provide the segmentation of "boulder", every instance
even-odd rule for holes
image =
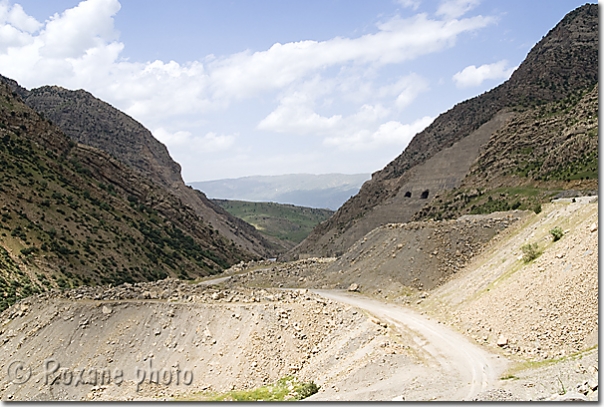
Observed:
[[[500,335],[497,341],[497,346],[498,346],[502,347],[507,345],[508,343],[508,338],[502,335]]]
[[[353,283],[348,287],[348,291],[351,292],[358,292],[359,290],[359,285],[355,283]]]

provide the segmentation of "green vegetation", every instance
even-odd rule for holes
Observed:
[[[525,263],[529,263],[541,255],[542,253],[537,243],[535,243],[529,244],[531,243],[521,246],[521,249],[523,253],[523,260]]]
[[[577,160],[571,162],[564,166],[562,166],[546,174],[544,178],[546,180],[560,180],[565,181],[591,179],[598,179],[598,152],[596,151],[584,155]]]
[[[564,233],[564,232],[561,227],[557,226],[552,229],[549,232],[552,236],[554,242],[558,241],[559,240],[563,237]]]
[[[9,307],[19,300],[30,295],[37,294],[45,289],[32,281],[15,263],[4,248],[0,247],[0,293],[3,293],[0,297],[0,312]]]
[[[111,177],[129,179],[118,167],[104,174],[103,182],[99,182],[98,168],[104,164],[78,147],[56,128],[43,121],[19,101],[6,96],[12,101],[10,111],[0,105],[0,155],[0,305],[0,311],[27,295],[54,288],[69,288],[83,285],[134,283],[140,281],[151,281],[172,276],[187,279],[214,274],[243,259],[240,250],[227,242],[189,210],[151,185],[147,187],[111,182]],[[157,204],[166,199],[170,210]],[[1,99],[6,89],[0,88]]]
[[[511,376],[522,371],[531,369],[538,369],[544,367],[550,366],[564,361],[582,359],[584,355],[585,355],[599,348],[597,344],[588,348],[569,355],[563,356],[558,358],[554,358],[541,360],[534,360],[524,361],[517,364],[511,368],[507,370],[507,375]]]
[[[541,203],[548,201],[560,191],[530,186],[517,186],[513,187],[501,187],[490,190],[472,189],[456,189],[447,193],[420,212],[416,219],[432,218],[436,220],[456,218],[463,214],[487,214],[499,211],[520,210],[532,210],[537,214],[541,212]]]
[[[331,210],[302,207],[286,204],[282,204],[269,202],[253,202],[230,200],[215,200],[215,202],[233,215],[251,224],[264,235],[276,238],[280,240],[292,242],[297,244],[309,235],[314,226],[327,219],[334,213]]]
[[[248,390],[234,390],[223,394],[209,393],[199,393],[176,400],[178,401],[289,401],[302,400],[318,392],[319,388],[314,382],[299,382],[294,376],[286,376],[273,384]]]

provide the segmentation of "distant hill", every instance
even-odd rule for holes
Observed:
[[[291,175],[267,176],[254,176],[232,179],[225,179],[190,183],[191,187],[205,192],[209,198],[218,199],[238,200],[258,202],[274,202],[312,208],[324,208],[334,210],[338,209],[343,203],[358,192],[364,182],[372,177],[368,174],[323,174],[319,175],[307,174],[289,174]]]
[[[597,189],[598,75],[598,4],[586,4],[569,13],[533,47],[523,62],[507,81],[488,92],[458,104],[435,119],[433,123],[414,137],[405,150],[382,170],[372,174],[372,178],[327,221],[317,226],[309,236],[288,255],[292,258],[303,256],[330,256],[342,254],[358,240],[375,228],[387,224],[427,218],[455,218],[465,213],[485,213],[512,208],[530,209],[562,190],[593,191]]]
[[[327,219],[333,214],[332,210],[296,206],[289,204],[282,204],[271,202],[252,202],[232,200],[221,200],[217,199],[213,201],[233,215],[251,224],[268,239],[283,247],[284,251],[293,247],[307,237],[312,230],[314,226]]]

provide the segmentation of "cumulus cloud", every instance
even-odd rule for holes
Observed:
[[[164,61],[131,62],[122,57],[124,47],[113,21],[121,6],[118,0],[84,0],[74,7],[40,22],[26,13],[22,7],[0,0],[0,66],[4,75],[15,79],[28,88],[52,84],[72,89],[83,88],[129,114],[150,128],[156,129],[155,136],[170,147],[203,154],[232,149],[241,139],[230,131],[208,131],[207,121],[236,105],[256,98],[273,101],[253,112],[258,117],[250,119],[258,130],[283,134],[315,134],[325,139],[325,144],[339,148],[371,148],[382,145],[405,146],[409,139],[429,122],[430,118],[420,119],[410,124],[402,124],[396,115],[430,87],[428,81],[416,74],[393,78],[386,86],[376,73],[388,65],[399,64],[454,46],[460,35],[478,30],[492,23],[494,19],[488,16],[462,17],[478,2],[468,0],[449,1],[441,4],[435,17],[420,13],[408,18],[395,16],[378,23],[371,33],[355,37],[337,37],[322,41],[305,40],[274,45],[264,50],[247,50],[230,55],[212,56],[190,62]],[[401,6],[416,10],[419,0],[398,0]],[[181,124],[206,119],[204,126]],[[464,83],[465,69],[459,83]]]
[[[420,75],[413,73],[398,79],[392,83],[373,89],[371,84],[365,83],[366,89],[362,90],[363,96],[359,99],[367,101],[373,100],[375,103],[364,103],[353,113],[346,116],[342,115],[333,115],[325,116],[317,112],[318,99],[324,102],[324,95],[333,96],[333,92],[343,92],[338,97],[346,98],[349,85],[356,81],[348,77],[332,79],[327,85],[318,77],[304,85],[301,90],[286,94],[281,98],[279,106],[267,116],[258,124],[257,129],[285,134],[310,135],[336,135],[356,133],[366,129],[375,127],[375,123],[385,120],[395,111],[399,111],[410,105],[417,96],[428,88],[428,81]],[[384,104],[392,105],[395,109],[388,108]]]
[[[508,63],[506,59],[492,64],[485,64],[478,67],[474,65],[470,65],[454,75],[453,78],[458,88],[472,87],[481,85],[485,80],[494,79],[508,79],[517,67],[506,68]]]
[[[9,47],[18,47],[26,45],[32,42],[31,34],[37,31],[43,25],[34,18],[26,14],[21,6],[17,4],[10,6],[6,0],[0,3],[0,52],[6,52]]]
[[[480,4],[480,0],[447,0],[440,3],[436,13],[437,16],[442,16],[446,19],[454,19],[458,18],[462,16]]]
[[[220,135],[210,131],[203,136],[194,136],[190,131],[181,131],[171,132],[161,127],[152,132],[154,136],[163,143],[174,148],[186,148],[191,153],[213,153],[230,149],[234,144],[237,135]]]
[[[120,10],[121,6],[117,0],[90,0],[82,2],[77,6],[60,14],[56,14],[50,18],[41,34],[43,45],[40,49],[40,55],[55,58],[76,58],[81,56],[91,49],[101,47],[108,42],[116,40],[118,35],[113,26],[113,16]]]
[[[113,19],[120,8],[118,0],[85,0],[73,8],[51,17],[43,26],[25,14],[20,7],[4,8],[5,13],[18,15],[10,20],[5,16],[4,28],[0,28],[0,44],[5,44],[4,51],[0,50],[0,66],[6,67],[2,73],[14,78],[29,87],[52,83],[71,88],[85,88],[106,99],[117,102],[118,106],[139,119],[152,119],[158,115],[178,115],[200,109],[225,108],[233,101],[257,96],[263,93],[286,89],[332,66],[369,66],[376,67],[405,61],[452,46],[460,34],[482,28],[493,21],[490,17],[479,16],[451,21],[431,19],[424,13],[405,19],[395,17],[379,24],[376,32],[353,38],[338,37],[324,41],[301,41],[274,45],[267,50],[254,52],[249,51],[182,64],[172,61],[152,61],[145,63],[131,63],[118,58],[124,46],[119,42]],[[169,95],[180,95],[178,101]],[[405,105],[405,96],[398,103]]]
[[[325,138],[325,144],[347,150],[359,150],[374,149],[386,145],[395,146],[402,150],[406,147],[414,136],[432,123],[435,118],[426,116],[415,121],[409,124],[404,124],[397,121],[389,121],[380,125],[377,129],[373,130],[364,129],[351,134]]]
[[[0,2],[0,24],[9,24],[16,29],[28,33],[33,33],[39,29],[43,25],[32,17],[27,15],[24,11],[21,5],[17,4],[10,6],[7,0]]]

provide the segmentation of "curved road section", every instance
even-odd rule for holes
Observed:
[[[326,290],[311,290],[324,297],[360,308],[372,314],[381,320],[389,323],[402,333],[410,335],[415,343],[409,345],[418,351],[425,361],[446,377],[446,382],[458,383],[451,386],[451,391],[445,400],[472,400],[480,393],[496,386],[500,374],[504,371],[506,363],[505,359],[489,353],[459,333],[450,328],[412,310],[395,304],[385,303],[356,294],[352,294],[345,292]]]

